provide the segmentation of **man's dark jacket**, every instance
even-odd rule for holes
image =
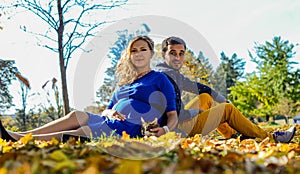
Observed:
[[[211,95],[214,100],[220,103],[225,102],[226,102],[226,98],[208,86],[191,80],[183,75],[177,70],[168,66],[164,61],[163,63],[159,63],[155,66],[155,70],[158,71],[162,72],[166,74],[173,85],[175,89],[176,97],[176,104],[177,110],[179,117],[179,121],[183,121],[184,120],[189,119],[197,115],[197,114],[194,109],[188,110],[184,110],[184,107],[182,103],[181,98],[182,91],[185,91],[190,92],[195,94],[199,94],[206,93]]]

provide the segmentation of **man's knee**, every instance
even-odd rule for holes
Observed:
[[[230,103],[222,103],[222,105],[225,105],[226,109],[229,109],[231,110],[236,107],[232,104]]]
[[[200,99],[207,100],[212,100],[212,98],[210,94],[206,93],[202,93],[198,95],[199,100]]]
[[[200,102],[200,108],[204,110],[206,110],[212,107],[213,103],[213,98],[211,97],[212,96],[206,93],[201,93],[203,94],[198,95],[198,99]]]

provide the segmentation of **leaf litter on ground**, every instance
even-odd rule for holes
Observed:
[[[241,141],[239,137],[235,139],[218,139],[218,135],[215,131],[213,135],[206,136],[202,136],[198,134],[192,137],[181,138],[179,134],[173,133],[169,133],[163,136],[159,137],[130,138],[126,132],[119,138],[113,137],[103,138],[89,142],[81,142],[72,138],[63,144],[55,139],[48,141],[44,141],[36,140],[29,134],[17,142],[8,142],[0,138],[0,174],[11,173],[120,173],[129,172],[133,174],[138,173],[196,173],[200,171],[204,173],[300,173],[300,126],[296,124],[297,130],[294,139],[288,144],[280,143],[276,143],[271,139],[248,139]],[[286,130],[291,125],[283,125],[279,127],[264,127],[269,133],[278,130]]]

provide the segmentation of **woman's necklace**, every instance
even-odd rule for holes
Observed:
[[[138,74],[137,78],[140,78],[147,74],[151,71],[151,69],[146,71],[145,71],[139,74]]]

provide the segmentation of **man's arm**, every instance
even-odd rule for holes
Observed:
[[[222,95],[208,86],[191,80],[188,78],[182,75],[183,85],[183,90],[189,92],[196,94],[198,94],[207,93],[211,95],[214,100],[220,103],[225,102],[226,102],[226,98]]]

